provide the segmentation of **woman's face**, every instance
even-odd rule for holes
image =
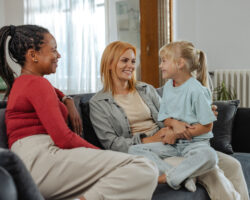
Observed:
[[[58,52],[57,49],[57,44],[55,39],[51,34],[47,33],[44,36],[44,42],[41,46],[40,50],[36,52],[38,62],[37,63],[37,69],[42,76],[48,74],[55,73],[56,71],[58,60],[61,56]]]
[[[128,49],[123,53],[119,59],[116,67],[115,70],[116,73],[112,73],[112,78],[119,81],[127,81],[131,79],[134,71],[135,70],[135,66],[136,60],[134,52],[132,49]]]

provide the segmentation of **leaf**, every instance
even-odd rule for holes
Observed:
[[[224,82],[222,82],[219,86],[215,88],[213,92],[215,94],[212,96],[217,97],[213,100],[232,100],[236,99],[236,92],[234,88],[230,86],[228,86],[228,89],[226,86]]]

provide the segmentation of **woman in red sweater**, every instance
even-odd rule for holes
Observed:
[[[81,132],[81,124],[72,100],[66,98],[63,93],[53,87],[43,76],[56,72],[57,64],[60,55],[57,50],[57,45],[54,38],[47,29],[34,25],[10,26],[5,26],[0,29],[0,75],[7,84],[6,96],[8,100],[6,112],[6,122],[9,148],[14,152],[20,156],[39,188],[43,196],[47,199],[68,199],[78,197],[89,200],[108,199],[150,199],[157,183],[158,172],[154,165],[149,161],[143,158],[111,151],[104,151],[99,149],[86,141],[76,134]],[[16,78],[6,59],[7,52],[5,47],[9,35],[10,39],[7,45],[8,52],[11,58],[22,67],[20,76]],[[73,120],[74,132],[69,129],[66,122],[68,117],[68,112]]]

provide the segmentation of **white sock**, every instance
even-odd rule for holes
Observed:
[[[191,192],[195,192],[196,190],[196,178],[188,178],[185,182],[185,184],[184,185],[187,190]]]

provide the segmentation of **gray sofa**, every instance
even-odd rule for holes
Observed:
[[[221,150],[229,153],[237,159],[239,160],[242,166],[246,181],[249,189],[250,189],[250,145],[248,144],[250,140],[250,108],[238,108],[237,112],[231,109],[228,109],[228,107],[236,108],[237,106],[235,102],[217,102],[219,114],[218,119],[219,123],[215,123],[214,127],[216,132],[218,132],[217,128],[221,129],[221,134],[216,137],[219,141],[221,140],[222,144],[218,143],[217,141],[213,141],[215,146],[217,150],[224,146]],[[208,200],[210,199],[205,189],[199,184],[196,192],[192,193],[183,188],[177,191],[173,190],[165,184],[160,184],[156,189],[153,195],[153,200],[196,200]],[[102,148],[102,147],[97,138],[94,131],[89,118],[89,106],[88,102],[90,98],[95,94],[90,93],[89,94],[73,95],[74,100],[78,110],[79,111],[83,121],[84,129],[83,137],[90,142]],[[0,110],[0,148],[7,148],[7,141],[4,121],[5,103],[0,103],[0,107],[3,107]],[[16,192],[13,188],[13,182],[10,181],[10,187],[5,188],[5,192]],[[22,174],[25,176],[29,173],[24,170],[23,171],[19,171],[19,175]],[[39,194],[36,190],[36,188],[32,187],[37,195],[37,197],[32,199],[40,199]],[[230,152],[231,144],[224,143],[227,141],[231,143],[232,138],[232,148],[234,153]],[[0,179],[0,186],[5,183],[6,179]],[[14,181],[16,188],[21,187],[18,182]],[[13,164],[5,162],[4,165],[8,165],[11,169]],[[23,164],[18,162],[22,169]],[[0,160],[2,160],[2,156],[0,151]],[[0,178],[1,176],[1,164],[0,166]],[[19,195],[29,195],[25,194],[19,193]],[[24,198],[20,197],[20,199],[30,199],[28,198]],[[229,131],[231,135],[226,135]],[[224,134],[224,139],[220,136]],[[1,200],[1,193],[0,191],[0,200]],[[9,152],[7,149],[5,152]]]

